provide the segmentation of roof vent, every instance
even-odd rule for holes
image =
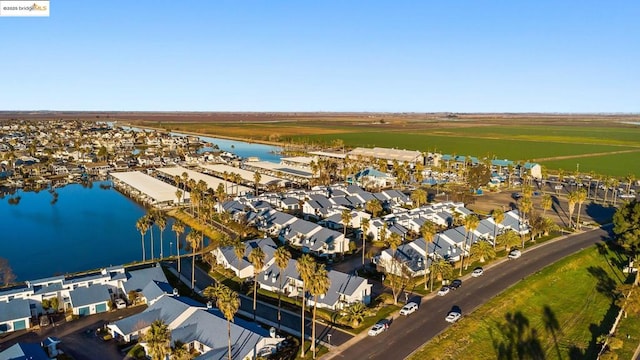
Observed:
[[[173,296],[177,297],[179,296],[179,292],[177,288],[173,288],[172,295],[173,293]]]

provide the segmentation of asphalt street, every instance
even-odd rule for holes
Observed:
[[[464,316],[514,284],[547,266],[563,258],[609,237],[610,226],[605,229],[600,228],[575,235],[528,250],[518,259],[505,261],[485,269],[484,275],[478,278],[465,279],[461,288],[443,297],[433,297],[423,303],[417,312],[407,317],[399,316],[393,322],[389,330],[375,337],[363,337],[359,342],[352,341],[333,351],[323,358],[362,359],[403,359],[451,325],[444,319],[453,306],[459,306]]]

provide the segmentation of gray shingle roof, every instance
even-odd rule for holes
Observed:
[[[80,307],[103,302],[108,301],[111,299],[110,295],[108,291],[108,287],[104,285],[94,285],[87,287],[80,287],[73,290],[70,293],[71,302],[73,307]]]
[[[31,317],[30,306],[29,300],[23,299],[14,299],[7,302],[0,302],[0,323],[14,320],[18,319],[27,318]]]
[[[141,291],[149,282],[153,281],[157,281],[161,282],[168,283],[168,281],[162,270],[159,266],[155,266],[151,267],[132,271],[127,273],[128,280],[124,283],[124,288],[127,293],[132,290],[135,291]]]

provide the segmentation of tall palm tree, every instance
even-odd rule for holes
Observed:
[[[158,227],[160,231],[160,258],[162,259],[164,258],[163,249],[163,232],[166,227],[167,223],[167,220],[165,216],[162,212],[158,211],[156,214],[156,224]]]
[[[370,225],[370,219],[368,218],[364,218],[361,220],[362,234],[362,264],[364,267],[365,261],[365,253],[366,239],[367,235]]]
[[[426,203],[427,199],[427,195],[426,191],[420,188],[417,189],[412,192],[411,196],[411,200],[416,203],[416,208],[419,208],[421,204],[422,204]]]
[[[146,214],[146,220],[148,224],[150,233],[151,260],[155,260],[154,247],[153,226],[154,226],[155,222],[155,216],[154,211],[151,211]]]
[[[546,216],[546,211],[547,211],[551,209],[553,204],[553,200],[550,194],[547,194],[545,193],[542,198],[541,203],[543,210],[543,216]]]
[[[256,197],[258,194],[258,187],[261,180],[261,174],[257,171],[255,171],[253,177],[254,182],[255,186],[255,191]]]
[[[424,278],[425,284],[424,286],[425,290],[428,288],[427,283],[427,271],[426,267],[429,260],[428,254],[428,250],[429,244],[432,244],[434,239],[433,239],[437,231],[435,223],[429,221],[425,221],[420,228],[420,232],[422,236],[425,241],[425,254],[424,263],[425,269]],[[431,290],[433,290],[433,279],[430,264],[429,267],[429,274],[431,281]]]
[[[177,199],[177,201],[176,205],[179,206],[183,195],[183,191],[179,189],[178,188],[175,192],[175,195]]]
[[[568,203],[569,221],[569,227],[572,227],[573,218],[573,215],[578,198],[576,193],[574,192],[570,192],[567,196]]]
[[[152,360],[164,360],[170,351],[170,345],[171,333],[167,325],[161,320],[155,320],[151,325],[150,329],[143,335],[143,340],[147,345]]]
[[[441,258],[440,257],[437,261],[433,262],[432,270],[439,280],[441,281],[450,277],[453,273],[453,268],[450,262]]]
[[[279,280],[278,303],[278,328],[281,329],[281,297],[283,282],[282,275],[282,271],[287,268],[289,262],[291,258],[291,254],[284,245],[277,249],[274,253],[275,262],[279,270]]]
[[[343,225],[343,235],[346,239],[346,233],[347,229],[350,224],[351,220],[351,211],[347,209],[343,209],[341,213],[341,222]]]
[[[496,241],[498,244],[503,245],[505,246],[505,250],[507,251],[520,243],[520,238],[516,232],[512,230],[509,230],[497,236]]]
[[[185,229],[185,224],[178,220],[175,220],[172,226],[172,232],[173,230],[176,234],[176,243],[177,257],[178,273],[181,274],[181,262],[180,245],[179,247],[180,241],[180,234],[184,233]]]
[[[192,265],[191,273],[192,277],[191,285],[191,289],[194,290],[195,286],[195,255],[199,248],[200,240],[200,235],[198,231],[192,230],[187,235],[186,239],[192,251],[192,257],[191,261]]]
[[[397,298],[399,294],[399,288],[396,282],[396,265],[397,261],[396,256],[397,249],[402,242],[402,238],[398,234],[394,232],[389,236],[387,240],[388,244],[392,251],[391,268],[391,275],[389,278],[391,285],[394,298],[394,304],[397,304]]]
[[[302,287],[302,301],[301,324],[301,357],[305,358],[304,357],[305,353],[304,343],[305,339],[305,319],[306,297],[307,286],[312,275],[316,267],[315,261],[309,254],[304,254],[297,260],[296,267],[303,284]]]
[[[330,287],[330,280],[326,269],[324,264],[320,264],[315,270],[310,278],[309,286],[309,290],[310,294],[314,296],[314,301],[312,323],[312,345],[313,359],[317,358],[316,357],[316,336],[315,338],[316,328],[315,324],[316,320],[316,312],[318,297],[326,294]]]
[[[254,321],[256,321],[256,305],[258,282],[257,284],[258,276],[265,264],[265,258],[266,256],[264,252],[261,247],[256,247],[250,252],[249,256],[249,260],[253,266],[254,283],[253,296],[253,313]]]
[[[216,304],[223,314],[227,321],[228,327],[228,360],[232,360],[231,343],[231,333],[230,324],[238,310],[240,306],[240,301],[237,293],[225,286],[221,284],[221,289],[217,295],[217,299]]]
[[[577,215],[576,224],[578,228],[581,228],[580,221],[580,216],[582,204],[586,201],[587,197],[587,192],[582,188],[581,188],[576,191],[576,201],[578,204],[578,208]]]
[[[148,223],[145,217],[145,215],[137,220],[136,225],[137,230],[139,231],[141,235],[142,255],[142,262],[146,261],[146,255],[144,241],[144,237],[148,229]]]
[[[463,268],[464,260],[464,255],[467,248],[470,237],[470,233],[476,229],[479,223],[479,219],[474,213],[465,217],[464,221],[465,235],[465,243],[461,253],[461,263],[459,276],[460,275],[461,277]],[[468,263],[467,266],[468,268]]]
[[[520,213],[520,219],[521,217],[523,224],[527,224],[529,216],[533,208],[533,203],[530,196],[524,196],[520,201],[519,207]],[[524,241],[525,237],[523,235],[522,240],[522,247],[524,247]]]
[[[505,214],[503,210],[498,208],[499,209],[494,209],[492,213],[492,217],[495,223],[493,231],[493,246],[495,250],[496,244],[496,240],[497,234],[496,234],[498,227],[504,220]]]

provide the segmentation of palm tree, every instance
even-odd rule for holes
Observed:
[[[309,289],[310,294],[314,296],[314,301],[312,323],[312,345],[313,359],[317,358],[316,357],[316,336],[315,338],[316,328],[315,324],[316,320],[316,311],[318,299],[319,296],[324,296],[330,288],[330,280],[326,269],[324,264],[320,264],[315,270],[310,278]]]
[[[305,358],[304,357],[305,353],[304,343],[305,339],[305,318],[306,292],[307,286],[312,275],[315,270],[316,266],[315,261],[310,255],[304,254],[297,260],[296,267],[303,284],[302,285],[302,295],[301,330],[301,357]]]
[[[580,221],[580,216],[582,204],[586,201],[587,197],[587,192],[582,188],[580,188],[580,189],[576,191],[576,201],[578,204],[578,208],[577,215],[576,224],[578,228],[581,228]]]
[[[176,341],[171,349],[170,354],[170,359],[173,360],[191,360],[192,356],[189,351],[185,345],[185,344],[180,341]]]
[[[253,176],[253,178],[255,186],[255,191],[256,197],[258,194],[258,187],[261,180],[261,174],[257,171],[256,171]]]
[[[433,261],[432,270],[437,276],[440,281],[444,279],[449,278],[453,273],[453,268],[450,262],[441,258],[434,262]]]
[[[144,237],[148,229],[148,223],[145,217],[146,216],[144,216],[137,220],[136,225],[137,230],[139,231],[141,235],[142,255],[142,262],[146,261],[146,255],[144,243]]]
[[[279,280],[278,303],[278,324],[279,330],[281,327],[281,301],[282,285],[283,281],[282,276],[282,271],[287,268],[288,265],[291,258],[291,254],[286,247],[282,246],[278,247],[274,253],[275,262],[279,270]]]
[[[572,227],[572,223],[573,219],[572,218],[578,198],[576,192],[570,192],[567,196],[568,203],[569,221],[569,227]]]
[[[183,191],[179,189],[177,189],[175,193],[175,195],[177,199],[177,204],[175,205],[179,206],[181,201],[181,199],[183,195]]]
[[[167,325],[161,320],[155,320],[151,325],[150,329],[143,335],[143,341],[147,344],[149,353],[151,356],[152,360],[164,360],[169,353],[170,349],[170,343],[171,333]]]
[[[253,298],[253,313],[254,321],[256,321],[256,305],[257,293],[258,283],[257,285],[258,276],[265,264],[265,258],[266,256],[264,252],[261,247],[256,247],[250,252],[249,256],[249,260],[253,266],[254,281]]]
[[[634,175],[630,173],[625,178],[626,183],[627,181],[627,195],[630,191],[630,189],[632,184],[635,180],[635,176]]]
[[[389,277],[391,285],[394,298],[394,304],[397,304],[397,298],[399,294],[399,290],[400,290],[396,284],[395,278],[396,274],[396,270],[395,268],[397,261],[396,257],[396,253],[397,249],[402,242],[401,238],[398,234],[394,232],[388,238],[387,242],[392,251],[391,267],[391,276]]]
[[[350,326],[354,328],[358,326],[364,320],[367,310],[365,305],[361,302],[356,302],[344,309],[342,317]]]
[[[465,235],[465,241],[464,246],[461,253],[460,276],[462,275],[463,266],[464,262],[464,255],[467,248],[468,244],[467,244],[470,238],[470,233],[476,229],[479,223],[479,219],[474,213],[465,217],[464,222],[464,226],[466,234]],[[467,266],[468,268],[468,263]]]
[[[520,216],[522,220],[523,223],[526,224],[528,220],[528,217],[531,212],[533,208],[533,203],[530,196],[524,196],[521,200],[520,202],[519,209],[521,213]],[[522,247],[524,247],[524,235],[522,238]]]
[[[221,288],[217,295],[217,299],[216,304],[223,314],[227,321],[228,327],[228,360],[232,360],[231,343],[231,333],[230,324],[238,310],[240,306],[240,301],[237,293],[225,286],[221,284]]]
[[[509,230],[497,236],[496,241],[498,244],[503,245],[505,246],[505,250],[508,250],[515,246],[519,244],[520,240],[520,238],[516,232],[512,230]]]
[[[377,217],[377,214],[382,211],[382,205],[379,200],[375,199],[369,201],[365,203],[365,209],[371,213],[374,218]]]
[[[420,188],[417,188],[411,195],[411,200],[416,203],[416,208],[420,207],[420,205],[426,203],[427,199],[427,195],[426,191]]]
[[[547,194],[545,193],[542,198],[541,203],[543,210],[543,216],[546,216],[546,211],[551,209],[553,204],[553,200],[550,194]]]
[[[158,227],[160,231],[160,239],[161,243],[160,250],[160,259],[164,258],[163,249],[163,232],[166,227],[167,223],[167,219],[166,218],[162,212],[157,212],[156,217],[156,224]]]
[[[192,251],[192,260],[191,258],[192,265],[191,274],[192,276],[191,287],[192,291],[195,287],[195,255],[199,248],[200,240],[200,236],[198,231],[191,230],[187,235],[186,239]]]
[[[428,261],[428,250],[429,244],[432,244],[434,239],[433,238],[437,232],[435,223],[426,220],[420,228],[420,232],[422,236],[425,241],[425,252],[424,265],[426,268]],[[431,290],[433,290],[433,279],[430,266],[429,267],[429,274],[431,281]],[[427,289],[427,269],[425,268],[424,278],[425,284],[424,288]]]
[[[148,224],[150,233],[151,256],[151,260],[155,260],[154,251],[154,244],[153,231],[153,227],[155,223],[155,215],[153,211],[151,211],[146,214],[146,220]]]
[[[351,211],[347,209],[343,209],[341,213],[341,221],[343,225],[343,235],[346,239],[346,233],[347,229],[350,224],[351,220]]]
[[[494,209],[492,213],[492,217],[495,223],[493,231],[493,246],[495,250],[496,244],[496,232],[498,228],[498,227],[504,220],[505,215],[503,210],[501,209]]]
[[[486,258],[491,259],[495,257],[495,251],[489,242],[482,240],[478,241],[471,245],[470,252],[470,257],[473,259],[479,259],[480,263],[484,263]]]
[[[362,264],[364,267],[365,263],[365,253],[366,239],[367,235],[370,225],[370,219],[368,218],[364,218],[361,220],[362,234]]]
[[[181,221],[177,220],[173,222],[172,229],[176,234],[176,243],[177,257],[178,273],[181,274],[181,262],[180,245],[179,247],[180,241],[180,234],[184,233],[185,229],[185,225]]]

